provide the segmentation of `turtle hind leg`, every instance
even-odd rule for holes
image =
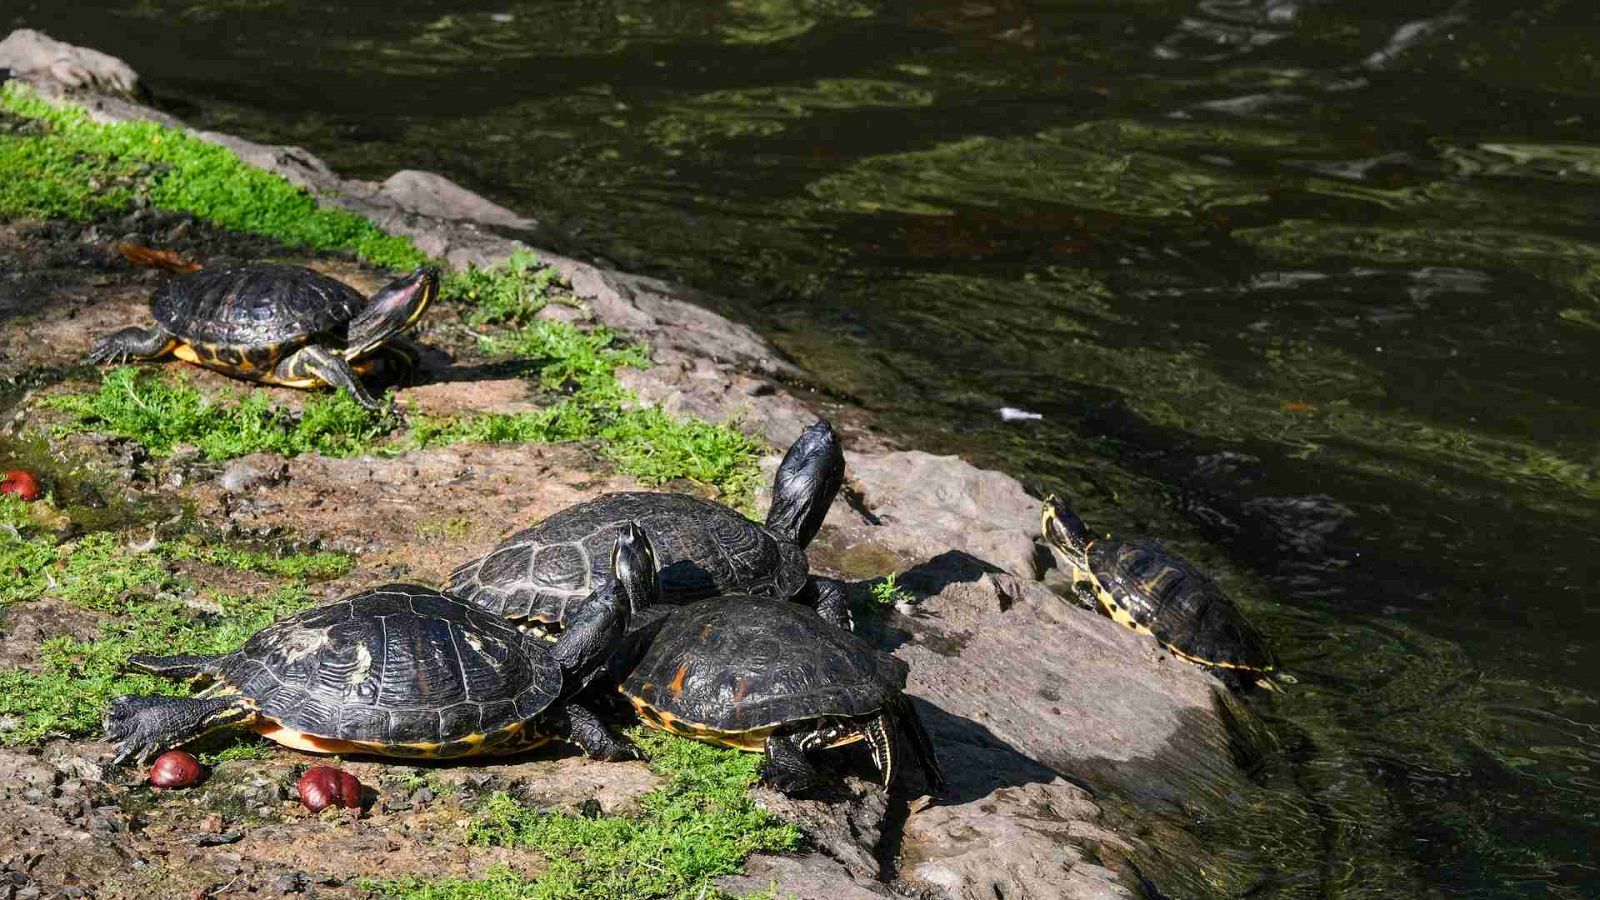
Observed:
[[[795,735],[774,733],[765,742],[766,759],[760,774],[762,782],[786,795],[804,792],[814,786],[818,779],[818,773],[806,757]]]
[[[151,361],[164,357],[176,347],[178,340],[160,325],[154,325],[147,329],[135,327],[126,328],[97,339],[87,357],[87,361],[93,364],[128,362],[132,360]]]
[[[166,656],[136,654],[128,657],[127,664],[130,668],[147,673],[166,677],[195,679],[209,677],[214,670],[217,662],[225,657],[218,655],[179,654]]]
[[[320,381],[332,387],[346,389],[360,405],[369,410],[377,410],[381,407],[362,384],[347,360],[340,355],[324,347],[312,345],[301,348],[278,364],[274,376],[276,380],[292,384],[309,380]]]
[[[943,794],[947,786],[930,736],[920,716],[908,698],[901,697],[893,711],[898,723],[898,729],[908,737],[911,751],[921,768],[930,788],[935,795]]]
[[[813,576],[808,579],[806,586],[796,598],[797,602],[811,605],[823,619],[846,631],[853,631],[853,618],[849,600],[842,582],[835,579],[818,576]]]
[[[123,696],[114,698],[103,719],[106,737],[119,743],[112,762],[114,766],[132,762],[147,763],[163,751],[189,742],[215,729],[231,725],[245,724],[254,719],[256,713],[237,696],[208,698],[178,698],[151,696]]]
[[[645,755],[635,746],[612,733],[596,715],[585,707],[569,702],[558,724],[558,737],[579,746],[588,757],[604,761],[643,760]]]

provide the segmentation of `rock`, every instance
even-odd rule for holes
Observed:
[[[766,788],[753,789],[756,803],[782,819],[803,827],[809,841],[833,858],[857,879],[869,881],[878,878],[880,867],[875,852],[882,836],[886,811],[885,793],[880,786],[854,777],[847,777],[840,783],[827,783],[815,790],[818,795],[802,799],[792,798]]]
[[[953,897],[974,900],[1002,897],[1128,898],[1136,896],[1118,883],[1116,873],[1087,859],[1084,845],[1128,853],[1132,848],[1096,822],[1101,813],[1085,791],[1060,779],[995,788],[964,803],[933,805],[914,813],[906,823],[901,850],[901,873],[912,881],[936,885]],[[1005,771],[1010,765],[1005,752],[957,744],[942,745],[946,766],[959,786],[974,772]]]
[[[467,221],[522,230],[537,230],[538,223],[492,202],[438,174],[414,170],[402,170],[392,175],[378,186],[378,195],[407,212],[442,220]]]
[[[232,461],[217,480],[218,486],[227,493],[242,493],[264,484],[269,484],[281,478],[285,468],[280,458],[266,454],[256,454]]]
[[[792,897],[807,900],[879,900],[896,896],[879,883],[854,876],[841,864],[821,854],[809,854],[772,856],[762,855],[749,858],[742,875],[724,877],[715,882],[720,889],[735,897]]]
[[[828,519],[828,529],[813,556],[813,563],[865,580],[898,571],[900,567],[956,550],[1021,579],[1038,577],[1041,553],[1034,542],[1039,526],[1039,501],[1029,496],[1016,480],[996,471],[979,469],[956,456],[938,456],[918,451],[868,453],[847,451],[847,479],[878,521],[871,523],[843,514],[836,504]]]
[[[0,68],[10,69],[14,77],[30,80],[47,79],[71,90],[90,90],[123,95],[132,95],[138,90],[139,79],[134,70],[119,58],[89,48],[79,47],[55,40],[41,32],[30,29],[16,29],[0,42]]]

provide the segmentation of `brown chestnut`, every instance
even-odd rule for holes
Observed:
[[[172,750],[163,754],[155,760],[150,769],[148,777],[149,783],[154,787],[164,789],[184,788],[192,786],[200,781],[202,773],[201,764],[192,754],[179,750]]]
[[[328,807],[342,807],[348,809],[360,809],[362,786],[356,777],[340,769],[323,766],[317,766],[308,770],[298,781],[297,788],[301,803],[314,814]]]
[[[24,501],[35,501],[43,494],[38,482],[34,475],[24,469],[7,470],[0,479],[0,493],[14,494]]]

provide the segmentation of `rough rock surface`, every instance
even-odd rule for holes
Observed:
[[[656,366],[628,377],[643,401],[743,427],[781,447],[819,412],[846,425],[851,481],[811,550],[814,568],[849,580],[864,635],[911,663],[910,693],[933,734],[951,786],[938,801],[859,780],[871,770],[857,747],[825,756],[833,787],[797,800],[762,791],[759,800],[806,831],[806,853],[752,859],[745,874],[720,882],[729,892],[821,897],[1100,898],[1136,896],[1125,860],[1147,856],[1150,818],[1181,814],[1192,792],[1223,793],[1239,786],[1210,678],[1122,628],[1064,602],[1036,578],[1050,576],[1051,556],[1036,545],[1037,505],[1015,480],[953,458],[895,450],[871,433],[860,413],[780,384],[803,377],[752,331],[710,312],[692,290],[545,252],[589,309],[575,312],[652,342]],[[642,765],[591,764],[570,755],[513,764],[431,770],[449,789],[438,796],[392,783],[394,767],[362,762],[356,774],[380,791],[371,819],[347,823],[302,817],[281,786],[302,757],[287,751],[220,769],[203,794],[157,803],[126,803],[139,789],[100,783],[92,768],[108,748],[88,743],[63,756],[0,750],[0,892],[33,884],[58,891],[87,876],[102,879],[100,896],[212,896],[242,891],[357,896],[350,879],[384,865],[383,874],[475,875],[497,864],[521,865],[515,854],[447,841],[471,797],[499,787],[540,806],[625,812],[655,781]],[[573,447],[465,447],[375,459],[249,458],[210,470],[123,455],[117,463],[130,491],[164,491],[223,528],[251,534],[288,526],[299,536],[360,553],[358,570],[326,587],[331,595],[390,577],[434,582],[514,529],[579,500],[631,485]],[[380,184],[343,180],[305,150],[201,134],[459,265],[497,263],[524,241],[554,240],[541,225],[428,173],[401,172]],[[0,326],[25,315],[32,340],[5,333],[0,365],[8,374],[46,366],[85,348],[95,332],[139,318],[154,275],[118,269],[103,247],[118,235],[82,233],[61,241],[53,265],[14,266],[0,286]],[[0,61],[51,98],[69,97],[104,119],[173,119],[128,100],[138,78],[119,61],[23,31],[0,43]],[[438,379],[398,395],[412,410],[524,409],[529,400],[517,381]],[[0,640],[0,664],[26,666],[39,639],[56,633],[91,634],[93,618],[11,612]],[[869,585],[891,573],[915,599],[892,609],[873,605]],[[115,443],[84,440],[76,451],[115,457]],[[379,277],[356,267],[337,273],[369,289]],[[1197,847],[1163,846],[1162,851],[1206,865]],[[0,254],[25,235],[0,225]],[[51,300],[40,312],[33,300],[48,285]]]

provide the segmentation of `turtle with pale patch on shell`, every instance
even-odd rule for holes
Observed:
[[[628,630],[631,610],[647,601],[628,595],[629,588],[649,589],[655,568],[646,539],[636,528],[623,528],[611,553],[613,574],[554,645],[456,599],[415,585],[390,584],[290,616],[253,635],[238,651],[223,655],[132,656],[135,669],[160,675],[209,681],[209,686],[193,697],[125,696],[114,699],[103,723],[108,738],[119,742],[114,762],[145,761],[220,727],[249,727],[279,744],[309,752],[428,758],[519,753],[557,738],[575,743],[589,756],[607,760],[642,758],[636,747],[610,733],[593,712],[574,699],[605,666]]]
[[[1215,581],[1187,561],[1150,538],[1096,539],[1073,511],[1052,494],[1042,504],[1041,530],[1047,542],[1066,557],[1073,583],[1090,588],[1100,611],[1123,626],[1152,637],[1168,652],[1211,671],[1232,687],[1258,686],[1276,691],[1273,679],[1278,665],[1262,637]],[[1292,680],[1277,672],[1279,680]]]
[[[943,792],[944,780],[930,737],[904,690],[908,671],[906,663],[875,648],[848,631],[833,626],[802,606],[743,596],[724,596],[669,609],[665,616],[651,622],[649,639],[636,643],[637,658],[619,663],[620,691],[645,724],[670,733],[724,747],[765,753],[762,781],[787,795],[805,791],[819,778],[806,753],[865,741],[886,786],[892,785],[906,751],[917,761],[934,793]],[[653,585],[639,584],[628,595],[647,602],[660,594]]]
[[[426,265],[380,289],[370,300],[343,282],[301,266],[266,263],[220,265],[172,277],[155,290],[149,302],[155,324],[148,328],[129,327],[98,339],[87,357],[92,364],[158,360],[170,356],[235,377],[267,384],[304,388],[329,386],[346,389],[364,407],[375,410],[379,405],[359,380],[382,364],[408,371],[415,364],[411,352],[393,340],[416,323],[439,293],[440,270]]]
[[[615,492],[561,510],[532,527],[516,532],[485,556],[459,567],[450,575],[448,592],[486,610],[529,626],[560,628],[604,575],[604,550],[624,523],[637,523],[649,535],[661,566],[660,583],[663,602],[678,604],[730,592],[780,601],[793,600],[809,605],[827,620],[847,630],[851,624],[849,605],[837,582],[811,576],[805,549],[818,530],[843,482],[845,461],[837,435],[825,420],[807,427],[786,453],[775,476],[772,503],[763,525],[722,504],[681,494],[654,492]]]

